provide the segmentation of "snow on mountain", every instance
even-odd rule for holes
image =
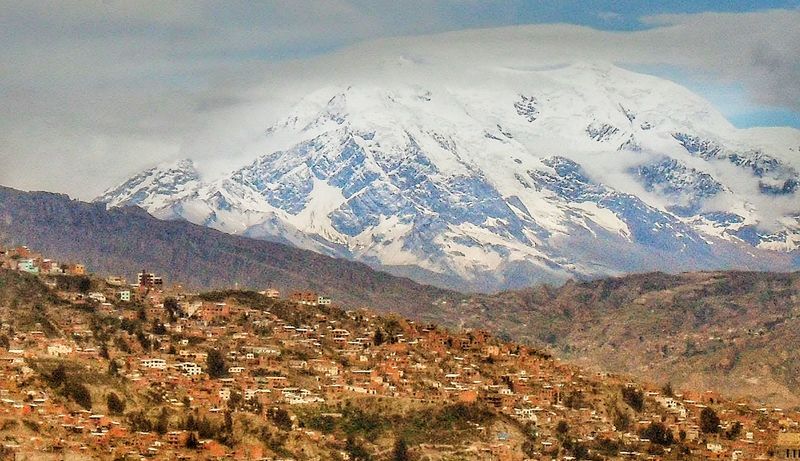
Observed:
[[[112,206],[129,205],[136,205],[149,210],[160,209],[183,198],[195,188],[200,185],[200,177],[191,159],[185,159],[175,162],[169,162],[147,170],[129,179],[119,186],[109,190],[96,199]]]
[[[489,290],[526,285],[536,280],[554,280],[645,270],[675,270],[727,267],[785,269],[797,266],[796,250],[800,247],[800,203],[797,199],[800,137],[797,130],[736,130],[706,101],[674,83],[605,64],[581,63],[555,68],[531,70],[486,66],[472,72],[477,80],[464,77],[449,82],[445,69],[420,62],[403,62],[402,79],[360,78],[355,84],[326,86],[306,95],[288,115],[265,132],[272,149],[227,174],[201,180],[190,160],[162,166],[142,173],[96,199],[112,206],[135,204],[164,219],[184,219],[227,232],[280,241],[332,255],[359,260],[421,281],[460,288]]]

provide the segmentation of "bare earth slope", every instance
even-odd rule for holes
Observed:
[[[658,273],[640,274],[580,283],[571,282],[558,289],[543,287],[488,296],[477,296],[461,306],[466,315],[462,321],[468,325],[480,325],[538,345],[546,345],[557,355],[597,369],[623,371],[680,387],[688,386],[703,389],[714,389],[739,397],[752,397],[770,403],[784,405],[800,405],[800,356],[799,313],[800,273],[787,274],[744,272],[702,272],[673,275]]]
[[[455,294],[370,269],[364,264],[336,259],[280,244],[234,236],[185,222],[159,221],[137,207],[106,210],[105,204],[92,204],[71,200],[67,196],[43,192],[28,193],[0,186],[0,242],[8,244],[25,244],[59,260],[83,261],[92,270],[100,273],[132,276],[131,268],[145,268],[168,276],[167,282],[178,282],[194,287],[226,287],[238,283],[243,287],[262,289],[272,285],[283,290],[308,289],[333,296],[336,300],[354,305],[370,305],[376,308],[402,310],[408,304],[416,310],[428,310],[434,300]]]

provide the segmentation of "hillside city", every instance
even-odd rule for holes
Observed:
[[[57,262],[25,247],[0,248],[0,448],[3,459],[59,460],[78,459],[395,460],[684,459],[750,460],[800,458],[800,411],[753,405],[749,402],[733,400],[708,389],[673,389],[670,383],[647,383],[634,376],[584,371],[541,350],[501,340],[482,330],[453,331],[360,306],[343,306],[324,294],[298,290],[283,293],[270,286],[259,292],[236,289],[197,293],[170,282],[170,274],[157,274],[131,267],[135,281],[119,275],[100,277],[78,262]]]

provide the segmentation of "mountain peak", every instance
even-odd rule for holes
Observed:
[[[177,194],[200,183],[200,176],[195,167],[194,161],[190,159],[181,159],[175,161],[165,162],[144,171],[138,174],[119,185],[108,190],[94,201],[104,202],[112,206],[122,206],[135,205],[147,209],[162,205],[161,201],[155,200],[157,198],[173,197]]]
[[[711,105],[677,84],[600,62],[580,62],[558,68],[508,71],[494,66],[483,74],[483,85],[448,80],[421,61],[411,82],[365,79],[321,88],[303,98],[287,116],[266,131],[276,147],[233,173],[207,183],[200,180],[190,163],[150,170],[98,199],[111,204],[138,204],[158,216],[184,219],[226,231],[293,243],[323,253],[355,259],[413,278],[451,287],[484,290],[523,286],[535,280],[552,281],[630,271],[741,267],[790,269],[789,257],[769,250],[796,251],[800,246],[800,221],[795,198],[800,168],[786,146],[800,146],[798,131],[785,133],[791,140],[782,144],[733,129]]]

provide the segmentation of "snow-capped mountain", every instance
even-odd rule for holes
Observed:
[[[580,63],[555,68],[526,70],[499,66],[483,68],[472,77],[449,81],[439,68],[428,69],[424,63],[403,62],[407,77],[386,80],[362,78],[357,83],[323,87],[303,97],[286,117],[267,129],[265,136],[272,147],[248,164],[232,166],[232,172],[202,179],[190,160],[152,168],[97,198],[111,206],[138,205],[163,219],[184,219],[227,232],[280,241],[332,255],[353,259],[425,282],[459,288],[489,290],[520,286],[543,280],[551,281],[634,271],[716,268],[790,269],[800,263],[799,131],[787,129],[734,129],[708,102],[672,82],[606,64]]]

